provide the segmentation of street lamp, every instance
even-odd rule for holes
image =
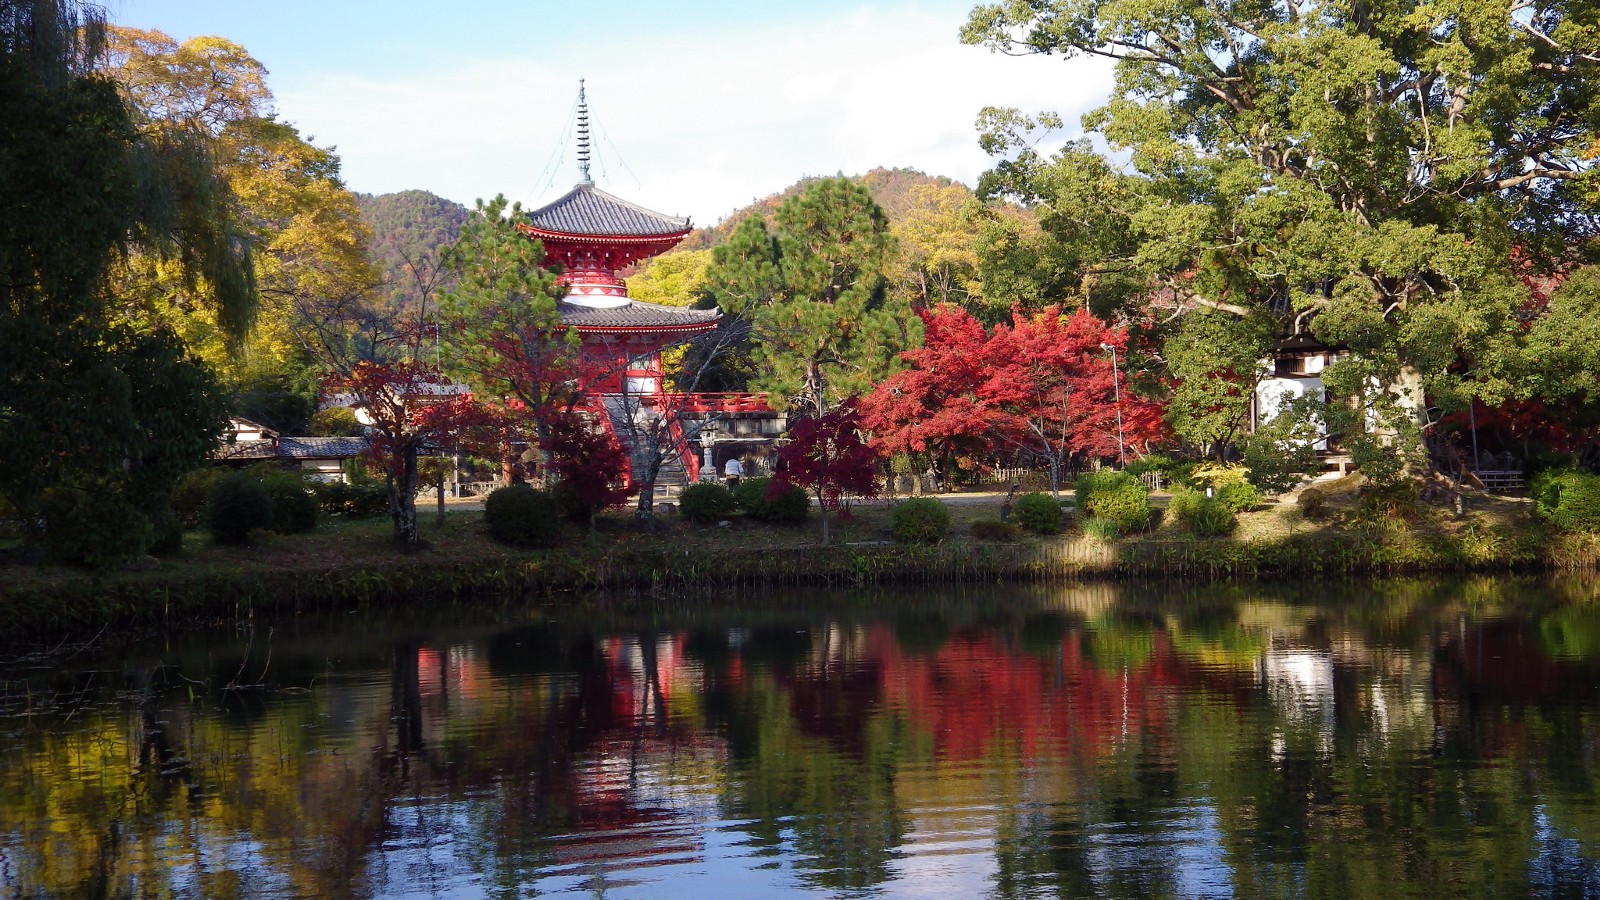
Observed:
[[[1120,383],[1116,348],[1108,343],[1101,343],[1101,349],[1111,353],[1113,363],[1114,391],[1119,449],[1119,462],[1125,467],[1126,463],[1122,416],[1120,405]]]

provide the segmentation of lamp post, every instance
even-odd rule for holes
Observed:
[[[1122,416],[1120,405],[1120,381],[1116,348],[1108,343],[1101,343],[1101,349],[1111,352],[1113,364],[1114,386],[1114,392],[1119,450],[1119,462],[1125,467],[1126,463]]]

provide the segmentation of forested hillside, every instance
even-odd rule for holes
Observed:
[[[421,301],[423,292],[429,288],[431,278],[438,274],[438,252],[455,241],[469,215],[467,208],[455,202],[423,190],[408,190],[384,195],[357,194],[362,218],[372,232],[369,254],[383,281],[380,291],[393,309],[410,308]]]

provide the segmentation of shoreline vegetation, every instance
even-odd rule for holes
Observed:
[[[822,546],[815,511],[803,526],[766,525],[731,516],[726,526],[692,524],[673,516],[664,532],[639,533],[625,513],[607,514],[592,531],[572,530],[559,547],[521,551],[492,542],[478,510],[453,509],[440,526],[431,513],[418,518],[429,549],[406,557],[393,553],[389,519],[330,520],[313,532],[295,535],[262,534],[248,547],[223,547],[191,531],[182,552],[141,568],[101,571],[16,563],[0,566],[0,632],[12,640],[94,631],[108,627],[177,627],[198,622],[246,619],[383,603],[466,602],[484,598],[539,600],[576,592],[650,591],[683,596],[705,591],[796,586],[848,587],[977,583],[1179,579],[1191,582],[1302,577],[1588,570],[1600,563],[1600,535],[1560,533],[1531,518],[1526,501],[1475,497],[1464,515],[1422,504],[1399,512],[1346,506],[1308,520],[1293,503],[1268,503],[1240,515],[1238,529],[1227,537],[1199,538],[1166,517],[1149,531],[1108,542],[1070,526],[1060,535],[982,541],[973,535],[973,523],[994,520],[1001,497],[946,496],[952,517],[949,535],[937,545],[893,543],[888,503],[857,504],[848,519],[835,524],[835,542]]]

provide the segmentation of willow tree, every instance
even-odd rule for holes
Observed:
[[[219,319],[159,254],[131,253],[119,267],[132,319],[171,329],[223,376],[250,414],[283,429],[301,428],[310,411],[317,373],[324,369],[314,324],[369,302],[368,294],[380,278],[368,258],[367,234],[355,196],[341,183],[339,158],[329,149],[315,146],[292,126],[277,119],[265,68],[244,47],[223,38],[203,36],[178,41],[161,32],[111,27],[104,73],[119,85],[141,135],[154,144],[170,141],[174,135],[204,135],[213,164],[232,193],[228,214],[255,249],[257,283],[261,301],[252,326],[247,332]]]
[[[214,379],[169,330],[130,325],[110,269],[131,248],[143,248],[169,262],[232,335],[247,329],[257,300],[249,247],[230,215],[232,196],[211,165],[206,135],[179,131],[155,141],[140,133],[115,85],[94,73],[104,51],[104,24],[95,8],[69,2],[15,0],[0,5],[0,120],[8,123],[0,140],[0,205],[8,211],[0,223],[0,330],[6,345],[0,356],[0,496],[18,511],[44,544],[65,559],[107,564],[135,555],[177,534],[167,499],[177,478],[204,458],[227,419]]]
[[[1355,433],[1375,421],[1383,441],[1354,437],[1355,450],[1373,464],[1411,447],[1429,404],[1447,408],[1506,389],[1484,377],[1518,341],[1529,293],[1516,276],[1525,266],[1549,271],[1570,264],[1596,230],[1591,151],[1600,121],[1600,10],[1586,0],[1467,0],[1445,5],[1406,0],[1343,0],[1313,5],[1286,0],[1011,0],[974,9],[962,38],[1003,52],[1115,58],[1116,79],[1110,102],[1084,119],[1130,161],[1102,208],[1107,228],[1127,231],[1120,257],[1179,301],[1245,315],[1262,304],[1280,313],[1288,330],[1308,330],[1351,353],[1325,374],[1325,385],[1345,402],[1326,407],[1334,427]],[[1015,141],[1028,121],[1011,111],[991,111],[993,146],[1041,173],[1057,170]]]

